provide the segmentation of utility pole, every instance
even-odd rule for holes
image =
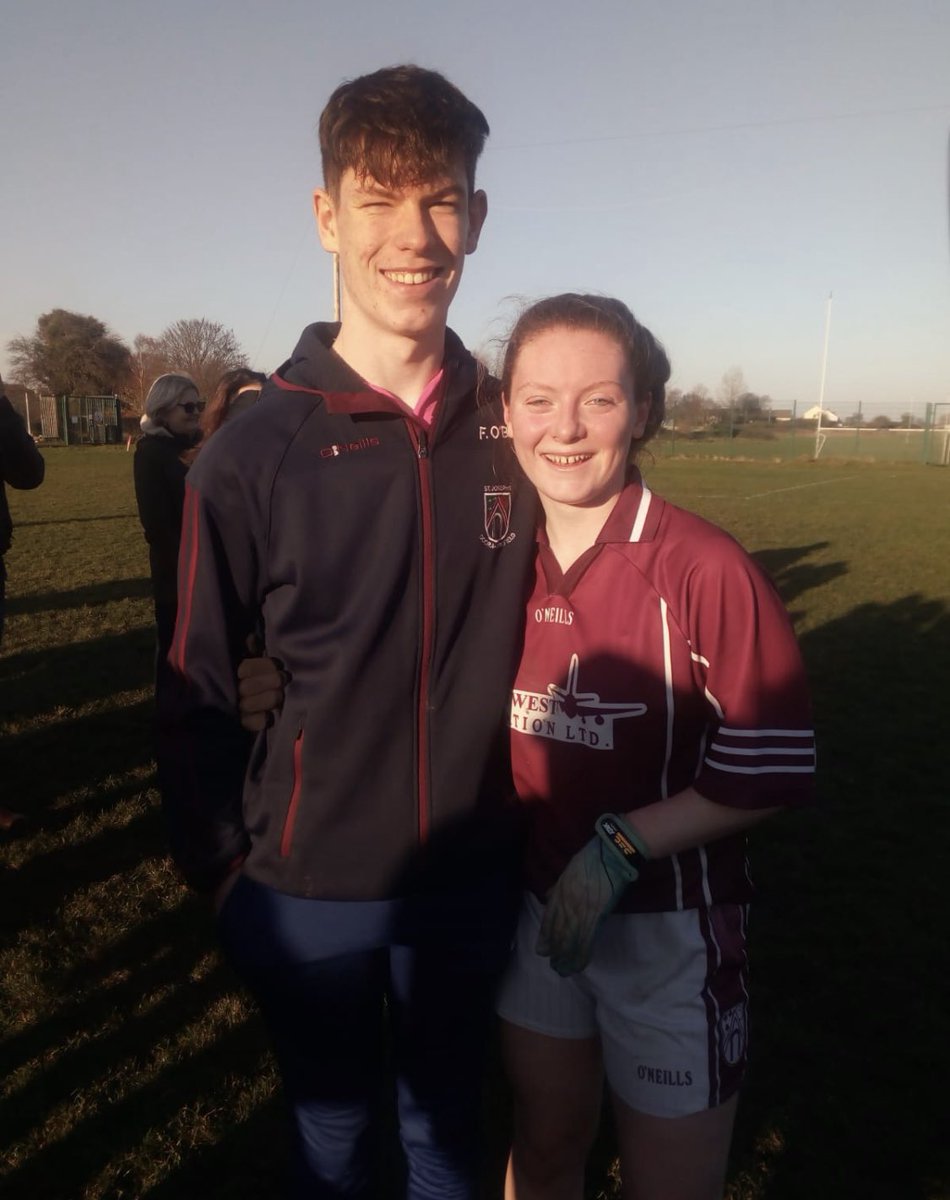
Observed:
[[[818,418],[816,428],[816,435],[814,459],[817,460],[825,440],[821,432],[824,402],[826,376],[829,342],[832,296],[830,291],[826,305],[826,313],[823,354],[818,406]]]

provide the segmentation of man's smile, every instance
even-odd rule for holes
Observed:
[[[441,268],[428,268],[423,270],[391,270],[383,269],[381,273],[389,281],[403,285],[421,285],[432,281],[442,274]]]

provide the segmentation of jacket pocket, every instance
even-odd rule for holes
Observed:
[[[288,857],[291,851],[295,824],[302,788],[302,762],[304,735],[304,729],[300,726],[295,736],[292,749],[292,782],[290,798],[284,822],[280,843],[280,856],[284,858]]]

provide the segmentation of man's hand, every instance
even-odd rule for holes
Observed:
[[[638,877],[638,870],[613,846],[597,833],[569,862],[549,894],[536,946],[537,954],[550,957],[552,968],[564,977],[583,970],[590,958],[593,942],[601,922],[614,909],[626,887]]]
[[[285,685],[289,682],[289,677],[278,660],[263,656],[260,641],[252,635],[247,641],[248,656],[240,662],[237,673],[239,714],[241,726],[251,732],[259,732],[273,724],[274,715],[283,706]]]

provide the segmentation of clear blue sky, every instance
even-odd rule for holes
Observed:
[[[314,126],[327,96],[342,79],[405,60],[442,70],[484,109],[493,130],[478,181],[489,191],[489,217],[479,251],[469,260],[451,323],[474,348],[499,331],[504,297],[584,288],[620,295],[668,346],[677,385],[718,387],[724,371],[739,365],[751,390],[809,406],[818,396],[827,294],[834,293],[825,403],[846,416],[858,402],[896,415],[915,403],[950,399],[950,246],[948,242],[948,134],[950,130],[950,5],[943,0],[487,0],[466,6],[423,0],[352,3],[165,0],[6,0],[0,23],[0,366],[10,337],[32,331],[39,314],[57,306],[94,314],[127,340],[184,317],[205,316],[232,328],[255,365],[269,370],[287,357],[303,324],[331,315],[330,267],[313,230],[309,194],[321,181]]]

